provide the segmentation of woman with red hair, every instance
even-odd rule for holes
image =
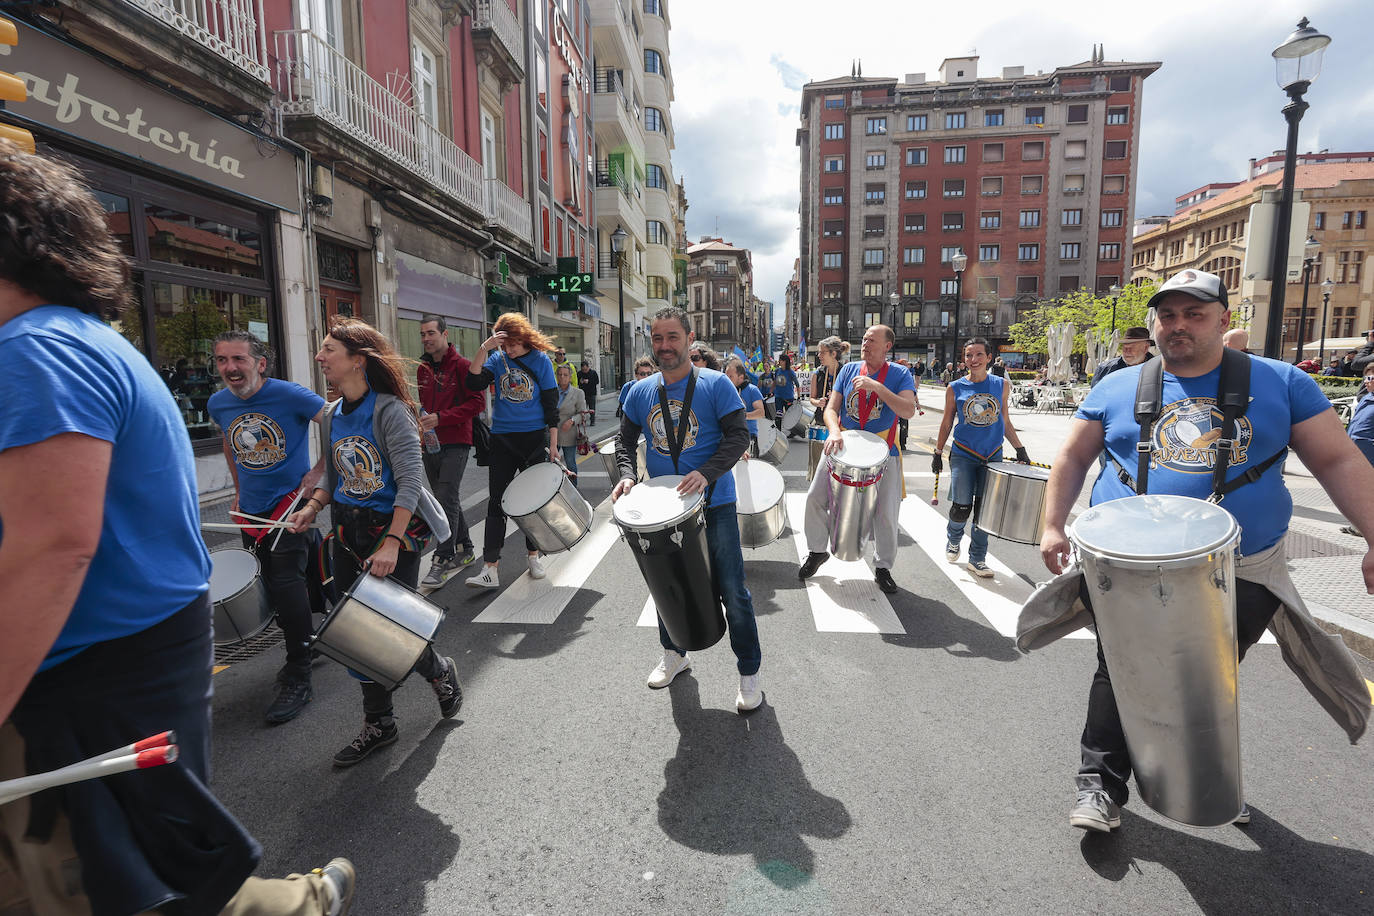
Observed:
[[[501,507],[502,498],[512,479],[521,471],[545,460],[558,462],[558,389],[552,363],[547,353],[554,349],[553,341],[532,327],[521,313],[505,313],[493,325],[493,335],[483,343],[470,363],[467,386],[480,392],[495,383],[496,388],[493,400],[487,519],[484,532],[483,569],[465,583],[474,588],[499,588],[498,564],[505,537],[507,518]],[[544,578],[545,570],[536,544],[526,537],[528,567],[532,578]]]

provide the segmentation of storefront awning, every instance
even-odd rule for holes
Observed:
[[[580,299],[582,310],[588,317],[595,319],[600,319],[601,315],[601,309],[600,305],[593,297],[582,295]]]
[[[398,250],[395,254],[397,287],[396,300],[398,311],[441,315],[467,326],[476,327],[482,323],[484,311],[484,286],[481,280],[453,269]]]

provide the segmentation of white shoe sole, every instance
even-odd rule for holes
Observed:
[[[993,570],[989,568],[980,570],[970,565],[966,565],[966,569],[974,576],[982,578],[993,578],[994,574]]]
[[[499,581],[495,582],[474,577],[466,580],[467,587],[491,589],[500,588]]]
[[[750,712],[759,708],[762,704],[764,698],[761,690],[758,698],[752,705],[748,705],[742,696],[737,696],[736,707],[738,713]]]
[[[1076,828],[1098,832],[1107,833],[1120,826],[1120,817],[1104,819],[1096,813],[1082,815],[1071,813],[1070,818],[1070,825]]]
[[[664,681],[660,683],[656,681],[653,675],[645,682],[650,689],[662,689],[670,685],[675,678],[691,668],[691,660],[689,659],[670,676]],[[653,673],[657,674],[657,670]]]

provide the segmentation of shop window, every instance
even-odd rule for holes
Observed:
[[[261,233],[257,230],[229,226],[211,219],[192,216],[169,207],[150,204],[145,211],[145,222],[150,258],[154,261],[245,277],[261,278],[263,274]]]

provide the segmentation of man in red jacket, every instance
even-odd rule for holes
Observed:
[[[450,539],[437,545],[431,568],[421,585],[438,588],[453,571],[473,562],[475,551],[460,503],[461,482],[472,446],[472,423],[485,407],[484,392],[468,390],[464,382],[469,372],[469,362],[449,343],[445,318],[437,315],[424,315],[420,327],[424,352],[417,371],[420,404],[424,412],[420,419],[421,430],[434,430],[441,446],[438,452],[423,451],[424,462],[430,487],[445,510],[452,533]],[[461,545],[461,551],[455,551],[455,545]]]

